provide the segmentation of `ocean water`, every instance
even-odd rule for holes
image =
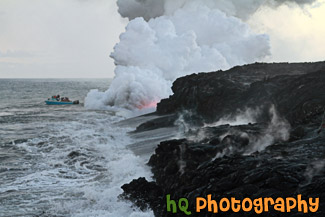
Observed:
[[[122,192],[121,185],[125,184],[138,177],[151,177],[150,169],[145,165],[145,159],[135,155],[127,146],[135,141],[126,134],[133,128],[115,124],[126,118],[112,111],[102,111],[86,110],[83,105],[84,99],[90,89],[106,90],[110,83],[109,79],[78,80],[36,79],[0,79],[0,86],[0,216],[106,216],[111,217],[130,216],[153,216],[152,211],[142,212],[133,207],[131,203],[117,198]],[[45,105],[44,100],[55,94],[68,97],[73,100],[80,99],[81,105],[53,106]]]

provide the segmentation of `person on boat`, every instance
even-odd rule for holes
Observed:
[[[66,97],[62,97],[61,101],[64,102],[69,102],[68,98]]]

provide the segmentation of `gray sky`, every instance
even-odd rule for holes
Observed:
[[[43,77],[113,77],[114,63],[109,57],[114,45],[119,41],[118,36],[124,30],[127,20],[123,20],[118,14],[117,9],[116,2],[112,0],[4,0],[0,0],[0,77],[24,77],[28,78]]]
[[[289,62],[325,61],[325,0],[319,0],[314,6],[308,6],[304,9],[295,7],[295,8],[284,5],[274,10],[268,8],[264,8],[253,15],[248,22],[255,31],[270,34],[271,48],[272,55],[265,61],[271,62],[275,61],[276,62],[282,61]]]
[[[119,34],[123,31],[128,21],[119,17],[115,0],[109,0],[0,0],[0,78],[53,78],[66,77],[70,78],[77,77],[113,77],[114,65],[109,55],[118,39]],[[325,4],[305,10],[283,6],[276,10],[264,8],[256,13],[248,22],[256,32],[267,32],[271,37],[272,55],[265,61],[314,61],[325,60]]]

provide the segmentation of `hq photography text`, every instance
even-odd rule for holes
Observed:
[[[213,213],[228,212],[255,212],[256,214],[260,214],[264,212],[268,212],[272,209],[278,212],[285,213],[285,212],[289,213],[294,210],[304,214],[317,212],[319,208],[319,198],[309,198],[305,200],[302,197],[302,195],[297,195],[297,197],[278,198],[274,199],[269,197],[263,198],[259,198],[255,199],[245,198],[242,200],[236,199],[235,197],[229,198],[224,198],[217,200],[212,199],[212,195],[211,194],[206,197],[197,197],[195,202],[196,205],[195,212],[198,213],[205,211]],[[182,212],[187,215],[192,215],[193,213],[189,206],[189,202],[187,198],[181,198],[177,200],[172,199],[171,195],[167,195],[166,198],[167,212],[172,213],[177,213]]]

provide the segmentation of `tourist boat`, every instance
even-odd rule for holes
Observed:
[[[62,99],[53,97],[51,98],[50,98],[44,102],[48,105],[68,105],[79,104],[79,100],[71,101],[66,97],[60,98]]]

